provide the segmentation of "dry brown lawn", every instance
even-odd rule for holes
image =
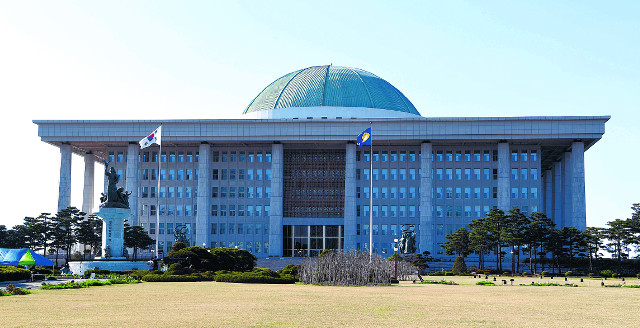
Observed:
[[[270,285],[205,282],[193,283],[149,283],[96,287],[74,290],[35,290],[31,295],[0,297],[0,326],[5,327],[250,327],[256,326],[331,327],[430,327],[639,327],[640,289],[622,288],[601,288],[599,279],[585,282],[582,287],[482,286],[472,285],[479,280],[468,277],[443,278],[458,281],[462,285],[415,285],[405,281],[398,286],[380,287],[329,287],[302,285]],[[541,281],[531,278],[518,278],[515,284]],[[639,284],[635,279],[628,284]],[[620,282],[608,280],[608,284]],[[565,282],[557,279],[552,282]]]

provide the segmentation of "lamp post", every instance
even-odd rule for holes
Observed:
[[[394,240],[394,277],[397,281],[398,280],[397,273],[397,262],[398,254],[397,256],[398,247],[397,242],[398,244],[398,240],[396,237]]]
[[[515,274],[515,261],[513,247],[510,252],[511,254],[512,270],[511,269],[512,275],[513,277]]]

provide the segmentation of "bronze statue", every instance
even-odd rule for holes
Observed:
[[[174,230],[175,243],[180,242],[181,242],[185,244],[185,245],[189,245],[189,241],[187,237],[187,235],[188,229],[186,225],[177,225]]]
[[[105,175],[108,179],[108,183],[106,193],[102,193],[100,199],[101,203],[100,207],[107,208],[124,208],[129,209],[129,197],[131,194],[131,192],[126,192],[122,187],[117,189],[117,184],[120,180],[120,177],[114,167],[109,168],[109,162],[105,160]]]
[[[398,248],[400,252],[404,254],[415,253],[417,249],[415,245],[415,225],[405,225],[407,224],[401,226],[402,235],[398,242]]]

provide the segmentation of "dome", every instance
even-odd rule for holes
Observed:
[[[369,72],[360,69],[329,65],[306,68],[287,74],[271,83],[259,94],[252,101],[242,114],[286,108],[333,107],[366,108],[379,109],[417,115],[421,115],[409,100],[395,87],[383,79]]]

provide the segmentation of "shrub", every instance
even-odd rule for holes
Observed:
[[[172,247],[169,253],[170,255],[173,252],[175,252],[187,247],[184,242],[178,241]]]
[[[464,259],[462,256],[458,256],[455,260],[452,268],[452,272],[454,275],[458,275],[463,274],[467,272],[467,267]]]
[[[569,277],[574,275],[573,271],[566,271],[565,274],[566,277]]]
[[[27,280],[31,278],[31,273],[29,270],[21,268],[10,266],[0,266],[0,281],[12,281]]]
[[[451,281],[445,281],[444,279],[439,281],[431,280],[426,280],[419,282],[414,282],[414,284],[435,284],[454,285],[459,285],[458,283]]]
[[[232,273],[222,274],[215,276],[215,281],[220,282],[245,283],[257,283],[280,284],[290,284],[294,283],[298,280],[294,278],[289,278],[275,277],[270,275],[254,272],[236,272]]]
[[[639,273],[636,275],[639,280],[640,278],[640,273]]]
[[[85,278],[90,277],[92,273],[95,273],[95,276],[106,276],[112,273],[110,270],[96,269],[92,269],[94,270],[88,270],[84,272],[84,276]]]
[[[532,286],[559,286],[574,287],[578,287],[578,285],[577,284],[569,283],[564,284],[556,283],[536,283],[532,282],[531,285]]]
[[[588,276],[590,277],[592,277],[596,274],[592,273],[589,273]]]
[[[611,277],[613,275],[613,271],[608,269],[606,270],[604,270],[600,271],[600,275],[603,277]]]
[[[549,276],[549,272],[545,270],[546,271],[542,271],[541,273],[541,277],[542,276],[544,277]]]
[[[148,282],[194,282],[203,280],[201,276],[197,275],[184,275],[154,274],[151,273],[144,276],[141,280]]]
[[[277,271],[280,276],[288,275],[294,277],[298,278],[300,266],[298,265],[289,264],[284,268],[282,269]]]
[[[191,268],[196,271],[217,271],[221,270],[240,271],[250,271],[254,269],[257,259],[254,255],[247,251],[242,249],[233,249],[220,247],[209,250],[196,246],[184,248],[171,252],[165,257],[164,262],[170,265],[176,263],[180,263],[185,267]]]
[[[0,296],[22,295],[30,294],[30,291],[26,289],[22,288],[15,287],[13,284],[7,284],[4,290],[0,289]]]
[[[429,273],[429,276],[444,276],[451,275],[451,273],[446,271],[437,271],[435,272]]]
[[[622,287],[629,288],[640,288],[640,285],[625,285]]]
[[[494,282],[486,281],[480,281],[475,283],[477,284],[475,285],[495,285],[495,283]]]
[[[525,271],[521,273],[521,276],[528,276],[528,272]]]
[[[187,275],[192,273],[193,271],[187,268],[185,268],[179,263],[174,263],[169,266],[169,267],[165,274],[166,275]],[[153,274],[162,274],[155,271],[154,270]]]
[[[619,277],[620,275],[617,273],[612,273],[612,277],[615,278]]]

